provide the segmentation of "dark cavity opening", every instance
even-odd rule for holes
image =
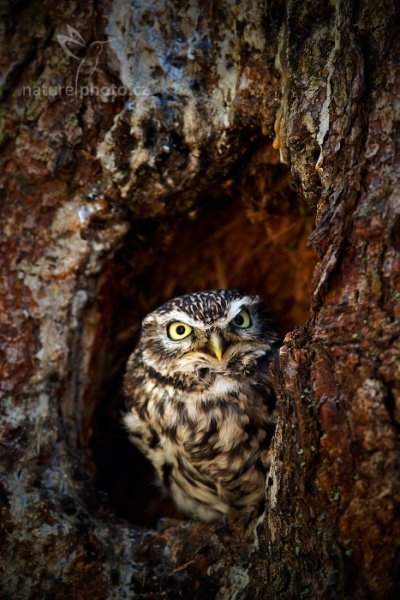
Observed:
[[[250,293],[260,293],[269,305],[276,319],[278,329],[282,335],[306,321],[309,314],[311,276],[317,256],[306,244],[313,227],[313,216],[307,212],[302,201],[294,191],[287,168],[277,163],[276,155],[267,144],[261,147],[237,169],[238,174],[223,182],[218,188],[210,189],[200,197],[196,208],[187,214],[135,221],[125,242],[105,274],[99,304],[106,324],[102,341],[102,358],[97,366],[96,408],[92,418],[91,455],[94,483],[105,492],[116,515],[137,524],[152,527],[160,517],[178,516],[172,503],[152,484],[154,477],[151,467],[130,442],[121,424],[124,402],[120,392],[125,366],[139,333],[141,320],[147,313],[174,296],[193,291],[218,288],[238,288]]]

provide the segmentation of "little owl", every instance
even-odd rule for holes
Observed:
[[[235,290],[217,290],[189,294],[170,300],[144,318],[139,342],[128,362],[124,385],[127,407],[124,419],[131,440],[152,463],[160,481],[182,511],[206,521],[242,514],[248,516],[260,509],[264,495],[266,467],[265,458],[274,430],[274,396],[268,373],[269,364],[276,354],[279,339],[260,297],[243,294]]]

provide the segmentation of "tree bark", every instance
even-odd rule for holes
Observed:
[[[3,598],[282,598],[398,598],[400,468],[399,321],[400,211],[397,196],[399,173],[399,23],[395,3],[370,0],[361,3],[261,2],[194,2],[183,8],[177,0],[156,3],[111,1],[88,6],[14,2],[4,9],[1,44],[3,73],[0,153],[2,170],[0,347],[1,353],[0,590]],[[278,423],[272,449],[264,515],[244,532],[241,525],[188,523],[158,531],[128,522],[98,485],[107,454],[117,457],[110,467],[126,481],[126,449],[117,455],[111,446],[120,444],[118,383],[142,315],[159,301],[192,287],[236,284],[265,293],[286,336],[273,374],[278,400]],[[289,168],[298,196],[270,144]],[[133,494],[141,495],[138,470],[132,476]]]

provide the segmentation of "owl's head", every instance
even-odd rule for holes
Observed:
[[[159,372],[164,374],[213,372],[218,373],[234,373],[262,356],[266,356],[273,351],[277,344],[278,338],[261,297],[246,295],[236,290],[212,290],[184,295],[169,301],[145,317],[142,326],[141,344],[144,361]]]

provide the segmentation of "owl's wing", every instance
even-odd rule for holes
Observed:
[[[144,454],[148,456],[151,443],[151,433],[148,423],[140,417],[134,406],[131,406],[128,412],[124,416],[123,421],[128,431],[130,441]]]

